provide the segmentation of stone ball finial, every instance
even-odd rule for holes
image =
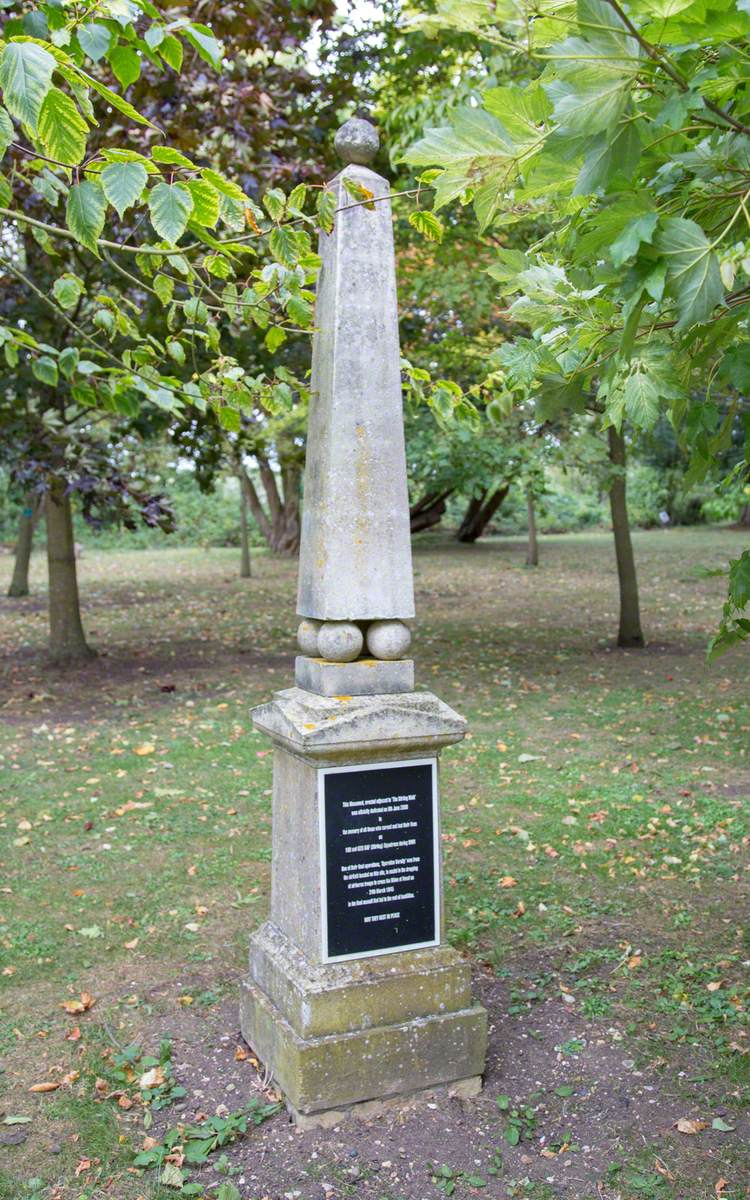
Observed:
[[[373,160],[379,148],[379,136],[375,127],[368,121],[361,118],[353,117],[346,121],[335,135],[334,146],[341,159],[347,164],[352,163],[362,165],[369,165]]]

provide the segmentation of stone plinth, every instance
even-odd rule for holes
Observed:
[[[392,661],[367,658],[344,663],[298,655],[295,664],[295,682],[298,687],[309,692],[328,697],[353,696],[370,696],[386,694],[412,692],[414,687],[414,662],[410,658]]]
[[[464,737],[465,721],[429,692],[342,698],[326,697],[293,688],[278,693],[272,702],[255,710],[254,723],[274,742],[273,847],[270,920],[251,938],[249,973],[242,986],[241,1023],[242,1033],[284,1093],[292,1116],[301,1123],[325,1123],[365,1103],[447,1087],[466,1095],[479,1089],[486,1044],[486,1013],[471,1001],[468,967],[444,941],[441,904],[437,945],[333,961],[325,960],[321,885],[324,827],[320,815],[320,774],[325,770],[352,764],[386,766],[392,760],[400,766],[433,760],[443,747]],[[434,832],[439,847],[439,824]],[[436,894],[443,897],[439,879]]]

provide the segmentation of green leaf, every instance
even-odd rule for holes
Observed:
[[[56,65],[54,57],[42,47],[32,42],[11,42],[5,46],[0,63],[0,86],[3,90],[3,101],[9,112],[35,132],[42,104],[51,84],[52,75]]]
[[[240,433],[241,425],[241,419],[239,411],[225,405],[221,405],[216,410],[219,421],[223,428],[231,432]],[[194,1148],[192,1154],[196,1156],[195,1161],[204,1161],[211,1149],[207,1147],[203,1155],[199,1148]]]
[[[731,1132],[735,1130],[737,1126],[728,1124],[722,1118],[718,1117],[713,1119],[712,1124],[712,1128],[721,1132]]]
[[[99,257],[97,242],[104,227],[107,202],[99,185],[87,180],[72,187],[69,193],[66,208],[66,219],[68,227],[79,242]]]
[[[301,211],[304,207],[307,193],[307,186],[303,183],[296,185],[288,197],[288,207],[297,211]]]
[[[9,207],[12,199],[12,191],[9,181],[4,176],[0,175],[0,204],[4,207]]]
[[[268,330],[264,339],[264,343],[268,350],[273,354],[286,340],[286,333],[280,326],[271,326]]]
[[[35,378],[46,385],[54,387],[58,382],[58,369],[56,361],[49,356],[44,355],[32,362],[32,372]]]
[[[167,351],[171,358],[180,365],[184,365],[186,358],[184,349],[182,345],[179,341],[172,340],[168,340],[166,344]]]
[[[356,202],[369,211],[375,211],[375,205],[374,201],[375,195],[373,191],[365,186],[359,181],[342,175],[341,180],[345,189],[348,193]]]
[[[654,212],[649,212],[630,221],[624,228],[621,233],[609,247],[609,253],[611,260],[616,267],[622,266],[625,261],[637,253],[642,243],[651,244],[658,220],[658,214]]]
[[[12,121],[7,111],[4,107],[0,106],[0,160],[15,136],[15,133]]]
[[[212,32],[207,26],[200,24],[190,24],[184,30],[184,36],[197,51],[203,59],[217,70],[221,67],[224,52],[222,43],[215,38]]]
[[[79,73],[86,84],[100,95],[114,108],[123,115],[139,124],[155,128],[152,122],[141,114],[126,100],[113,90],[94,77],[83,72]],[[63,72],[66,77],[75,77],[73,72]]]
[[[508,1125],[504,1131],[504,1136],[509,1145],[514,1146],[518,1145],[521,1139],[520,1130],[517,1125]]]
[[[317,196],[316,206],[320,228],[326,233],[331,233],[334,227],[334,218],[337,205],[335,193],[328,188],[324,188]]]
[[[158,274],[155,278],[153,282],[154,289],[163,306],[167,306],[172,300],[175,285],[172,279],[162,274]]]
[[[158,47],[158,52],[167,64],[169,66],[178,73],[181,69],[183,60],[183,48],[181,43],[177,38],[170,34],[165,37]]]
[[[675,217],[665,219],[654,243],[657,251],[666,261],[667,290],[676,300],[679,317],[677,331],[706,321],[717,305],[723,302],[724,292],[719,269],[718,259],[702,229],[692,220]]]
[[[206,168],[202,170],[202,178],[209,183],[222,195],[245,204],[247,203],[247,199],[242,189],[235,183],[227,178],[222,174],[210,168]]]
[[[750,601],[750,551],[745,550],[739,558],[731,561],[729,575],[729,595],[734,605],[742,610]]]
[[[183,183],[169,184],[161,181],[149,192],[149,210],[152,224],[157,234],[169,242],[174,244],[184,232],[193,209],[192,195]]]
[[[265,192],[262,199],[262,203],[272,220],[279,221],[283,216],[286,206],[286,198],[282,190],[277,188],[272,188]]]
[[[89,128],[70,96],[53,86],[48,92],[41,106],[38,122],[38,134],[48,155],[68,165],[76,165],[83,160],[86,150],[86,144]]]
[[[610,131],[600,133],[589,143],[585,158],[574,187],[573,195],[588,195],[607,185],[612,178],[618,174],[630,178],[640,159],[641,145],[640,136],[634,121],[624,120],[619,126],[614,134]]]
[[[114,162],[105,167],[101,172],[100,181],[105,196],[122,219],[125,212],[138,201],[148,180],[148,172],[141,162]]]
[[[89,23],[79,28],[77,34],[79,44],[84,52],[93,62],[97,62],[106,55],[112,41],[113,36],[107,27],[99,23]]]
[[[574,1094],[575,1088],[570,1085],[561,1085],[554,1089],[557,1097],[566,1098]]]
[[[58,365],[60,370],[64,376],[68,379],[72,378],[76,370],[79,360],[79,352],[77,348],[68,346],[59,354]]]
[[[190,219],[203,227],[214,228],[218,221],[220,213],[220,199],[219,194],[215,187],[204,179],[194,179],[187,182],[187,187],[193,201],[193,210]]]
[[[444,234],[444,228],[442,222],[433,212],[425,210],[416,210],[411,212],[408,219],[410,224],[428,240],[435,242],[441,242]]]
[[[157,145],[152,147],[152,157],[154,162],[168,165],[172,164],[184,167],[190,169],[195,169],[195,164],[187,157],[179,151],[169,146],[161,146]]]
[[[313,315],[313,307],[309,302],[299,297],[291,296],[287,304],[286,310],[289,317],[294,323],[306,329],[311,323]]]
[[[64,309],[69,310],[75,308],[81,295],[84,291],[84,284],[75,274],[67,273],[56,279],[52,289],[54,297],[59,305]]]
[[[646,365],[639,359],[632,364],[632,369],[625,382],[623,389],[623,396],[628,417],[637,428],[651,429],[659,416],[659,389],[649,373]]]
[[[273,229],[269,238],[269,247],[275,259],[284,265],[291,266],[295,264],[298,254],[298,247],[294,231],[286,227],[282,226]]]
[[[116,46],[108,56],[108,60],[117,79],[123,88],[126,88],[139,79],[141,72],[141,61],[137,52],[129,46]]]

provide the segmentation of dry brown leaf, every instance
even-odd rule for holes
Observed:
[[[129,950],[134,950],[138,946],[139,942],[139,938],[137,937],[132,940],[128,942],[124,943],[124,947]]]
[[[65,1034],[65,1040],[76,1041],[80,1040],[81,1036],[81,1031],[79,1026],[75,1026]]]
[[[237,1045],[234,1057],[236,1061],[244,1061],[248,1059],[249,1055],[248,1051],[245,1047]]]
[[[721,1200],[723,1194],[728,1186],[728,1181],[721,1176],[714,1185],[714,1190],[717,1200]]]
[[[95,1091],[101,1096],[106,1096],[109,1088],[108,1082],[100,1077],[95,1080]]]
[[[511,876],[507,875],[502,877],[500,881],[500,888],[511,888],[517,885],[517,880]]]
[[[80,1175],[87,1171],[91,1168],[91,1160],[87,1158],[82,1158],[79,1162],[75,1170],[75,1175],[77,1179]]]
[[[62,1077],[61,1081],[63,1084],[70,1085],[78,1080],[80,1076],[80,1072],[76,1070],[72,1070]]]
[[[47,1081],[30,1086],[29,1091],[33,1093],[47,1093],[56,1090],[60,1087],[60,1082],[50,1081]]]
[[[129,1110],[133,1105],[133,1101],[123,1092],[119,1097],[117,1102],[119,1108],[125,1110]]]
[[[707,1128],[707,1122],[700,1119],[680,1118],[675,1124],[675,1128],[680,1132],[684,1134],[693,1135],[700,1133],[703,1129]]]
[[[149,1151],[154,1149],[159,1144],[158,1139],[148,1135],[143,1138],[142,1151]]]
[[[153,743],[144,743],[134,749],[135,754],[139,756],[145,756],[154,753],[156,748]]]
[[[722,981],[710,981],[706,986],[708,991],[713,993],[719,990],[722,985]]]
[[[512,918],[518,918],[524,915],[526,911],[526,907],[524,901],[521,899],[518,903],[516,910],[512,914]]]
[[[632,955],[627,961],[627,966],[629,970],[635,970],[641,965],[642,959],[642,955]]]
[[[61,1003],[61,1007],[70,1015],[76,1015],[88,1011],[95,1003],[95,999],[89,992],[81,992],[79,1000],[67,1000]]]
[[[165,1082],[165,1076],[163,1070],[159,1065],[143,1073],[139,1081],[139,1089],[146,1090],[162,1086]]]
[[[655,1158],[654,1163],[654,1169],[660,1174],[673,1183],[675,1180],[675,1176],[669,1169],[659,1158]]]

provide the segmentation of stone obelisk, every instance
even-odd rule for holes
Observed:
[[[414,605],[401,391],[394,250],[388,182],[368,168],[378,149],[378,134],[368,122],[352,118],[338,132],[335,145],[346,166],[330,185],[337,200],[334,230],[319,237],[322,266],[318,285],[298,596],[300,650],[293,686],[253,712],[254,722],[274,743],[272,888],[269,919],[250,939],[250,970],[242,985],[241,1032],[284,1093],[292,1117],[300,1124],[330,1123],[363,1106],[445,1088],[467,1096],[480,1089],[486,1046],[486,1013],[471,1001],[469,967],[444,941],[438,777],[438,752],[465,735],[465,720],[429,692],[416,692],[409,650]],[[354,200],[344,180],[362,185],[367,203]]]

